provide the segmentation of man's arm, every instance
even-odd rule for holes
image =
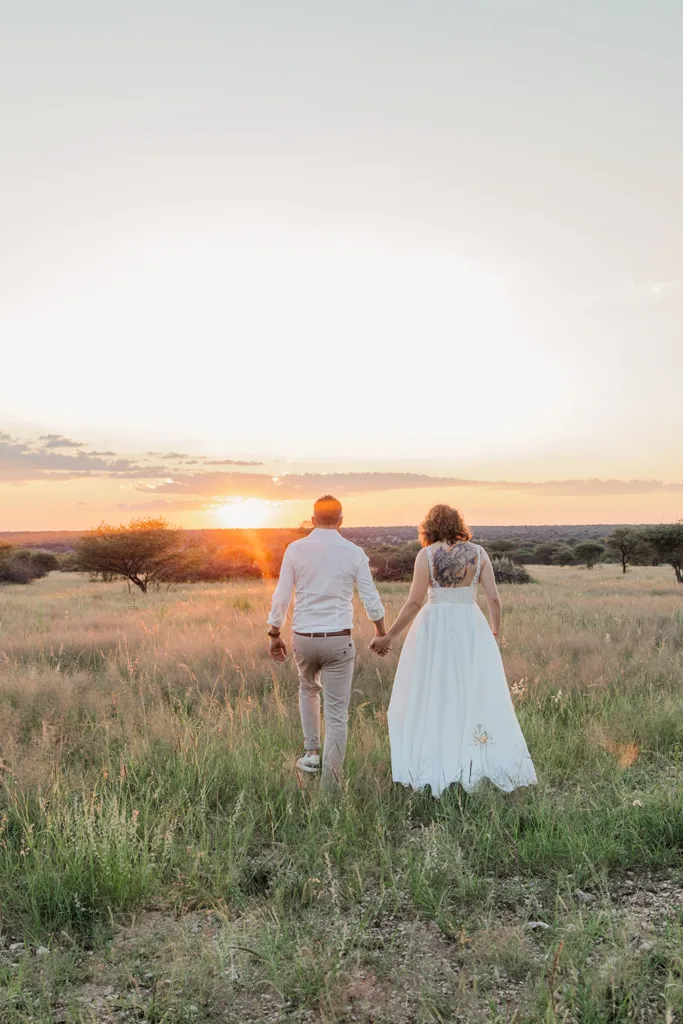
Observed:
[[[268,618],[270,643],[270,655],[275,661],[283,662],[287,656],[286,646],[280,635],[280,629],[286,620],[294,586],[294,572],[289,548],[286,549],[283,559],[278,582],[272,598],[270,614]]]
[[[385,611],[374,581],[370,568],[369,559],[363,551],[359,563],[355,580],[358,591],[368,616],[374,624],[376,635],[382,636],[386,633],[385,622]]]

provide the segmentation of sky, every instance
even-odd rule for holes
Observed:
[[[154,514],[186,526],[291,525],[309,516],[311,500],[330,490],[344,501],[348,525],[415,524],[437,500],[458,505],[472,524],[653,522],[683,517],[683,343],[683,118],[683,7],[677,1],[421,0],[190,2],[0,2],[0,530],[75,529]]]

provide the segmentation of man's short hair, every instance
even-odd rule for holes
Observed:
[[[316,521],[322,525],[333,526],[337,524],[342,517],[342,505],[333,495],[324,495],[315,502],[313,511]]]

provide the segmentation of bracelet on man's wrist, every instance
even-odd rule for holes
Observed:
[[[280,631],[279,629],[274,632],[270,630],[269,630],[267,635],[272,638],[279,638],[280,636]]]

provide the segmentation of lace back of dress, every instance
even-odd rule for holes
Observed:
[[[427,548],[429,565],[430,583],[431,587],[446,588],[466,588],[474,586],[478,583],[482,567],[481,548],[477,545],[470,542],[462,542],[449,549],[444,548],[440,544],[432,545]]]

